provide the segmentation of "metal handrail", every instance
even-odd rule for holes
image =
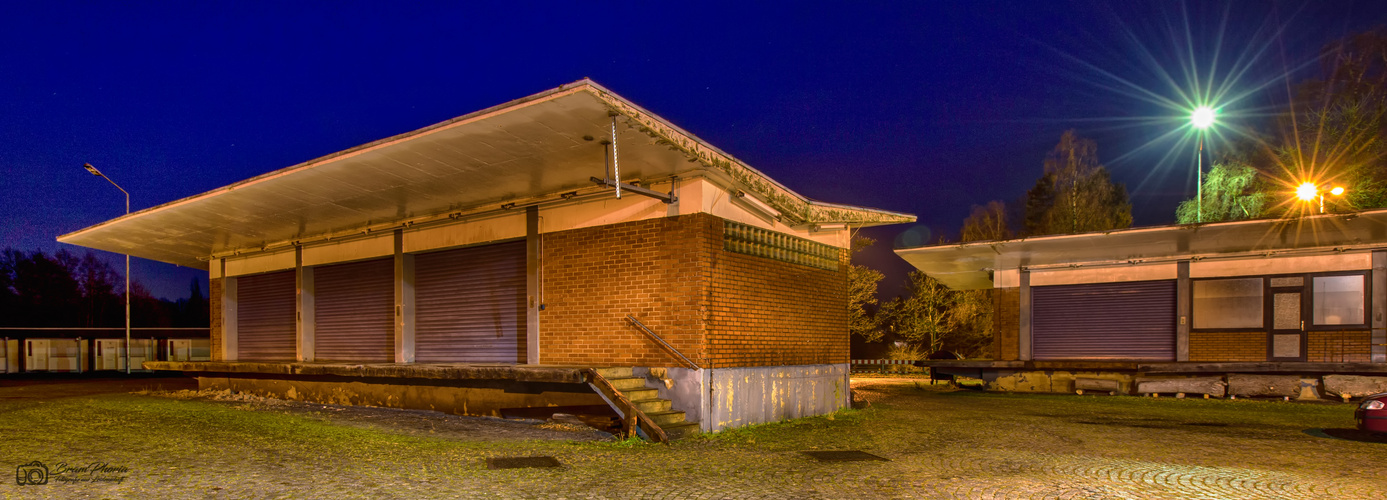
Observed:
[[[699,366],[694,363],[686,357],[679,351],[659,336],[652,331],[632,315],[628,314],[626,317],[644,333],[662,346],[667,351],[682,361],[685,365],[691,369],[698,370]]]

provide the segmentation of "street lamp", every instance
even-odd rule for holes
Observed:
[[[130,258],[129,254],[125,254],[125,343],[124,356],[125,366],[127,374],[131,373],[130,359],[131,337],[130,283]],[[129,193],[114,182],[89,163],[85,163],[83,167],[93,175],[104,178],[123,193],[125,196],[125,212],[127,216],[130,211]]]
[[[1300,200],[1308,202],[1314,201],[1318,198],[1319,209],[1319,213],[1325,213],[1324,204],[1324,192],[1320,190],[1313,182],[1304,182],[1297,187],[1296,191],[1296,195]],[[1345,191],[1344,187],[1336,186],[1327,191],[1334,196],[1341,196]]]
[[[1191,115],[1191,125],[1198,130],[1199,138],[1197,153],[1197,190],[1196,223],[1202,222],[1202,154],[1204,135],[1204,131],[1215,123],[1216,112],[1213,108],[1206,106],[1200,106],[1193,111]]]

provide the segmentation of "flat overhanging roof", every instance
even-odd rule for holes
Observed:
[[[912,265],[951,288],[960,289],[992,288],[991,271],[1026,268],[1036,269],[1134,264],[1209,258],[1247,257],[1322,251],[1343,251],[1387,248],[1387,210],[1375,210],[1351,214],[1325,215],[1296,218],[1150,227],[1090,233],[897,249],[896,253]]]
[[[61,242],[192,267],[214,255],[242,249],[248,250],[433,216],[591,188],[590,177],[603,177],[607,168],[601,139],[610,138],[614,115],[618,125],[617,142],[622,180],[660,181],[676,175],[711,174],[759,196],[780,212],[787,225],[845,223],[860,226],[913,222],[914,215],[813,201],[803,197],[729,155],[586,79],[447,121],[272,172],[208,192],[143,210],[58,237]]]

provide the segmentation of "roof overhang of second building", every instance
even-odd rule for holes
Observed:
[[[60,236],[57,241],[192,267],[205,267],[204,261],[244,251],[259,251],[393,228],[489,210],[533,204],[551,198],[594,195],[612,190],[596,186],[590,179],[607,175],[603,139],[610,139],[615,122],[621,181],[650,183],[678,176],[702,176],[741,192],[774,209],[786,225],[842,224],[867,226],[915,221],[913,215],[874,209],[824,203],[805,198],[744,163],[590,81],[584,80],[434,125],[291,166],[212,191],[151,208]]]
[[[1149,227],[1101,232],[896,249],[896,253],[918,269],[953,289],[980,289],[993,287],[993,273],[1000,270],[1017,269],[1032,270],[1133,265],[1222,258],[1250,258],[1358,251],[1387,248],[1387,209],[1348,214],[1325,215],[1295,218]]]

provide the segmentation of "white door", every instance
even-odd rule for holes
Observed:
[[[124,369],[120,354],[120,348],[119,341],[113,340],[97,340],[98,347],[98,351],[97,355],[100,361],[98,365],[97,369],[114,370]]]
[[[26,342],[26,371],[48,371],[49,345],[48,339],[28,339]]]
[[[191,361],[191,340],[183,339],[174,339],[170,341],[170,360],[175,361]]]

